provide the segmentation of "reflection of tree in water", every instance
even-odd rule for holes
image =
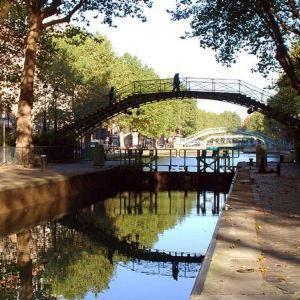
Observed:
[[[100,239],[96,240],[58,223],[50,222],[45,225],[39,225],[30,230],[15,234],[0,240],[0,299],[15,299],[20,295],[21,299],[51,299],[50,295],[61,295],[68,299],[80,298],[90,291],[98,293],[108,288],[110,281],[114,274],[115,266],[112,262],[121,262],[128,267],[130,263],[129,258],[122,256]],[[197,201],[196,192],[190,192],[186,195],[182,192],[160,193],[156,194],[151,192],[135,193],[124,192],[117,198],[107,200],[83,210],[75,215],[112,234],[117,237],[130,237],[142,244],[150,247],[157,241],[159,234],[165,230],[173,227],[184,219],[191,211]],[[160,267],[160,275],[171,276],[176,279],[184,274],[181,263],[179,266],[166,263],[164,270]],[[153,271],[159,263],[153,263],[140,260],[136,267],[143,272],[153,266]],[[194,272],[190,269],[189,277]]]
[[[133,192],[122,192],[118,197],[108,199],[103,203],[95,205],[93,212],[86,215],[91,222],[101,229],[111,232],[116,236],[120,235],[122,239],[129,236],[131,240],[136,241],[146,246],[150,247],[158,240],[158,236],[166,230],[172,228],[184,219],[186,214],[189,214],[193,207],[195,202],[195,192],[186,193],[182,192],[161,192],[156,194],[151,192],[143,192],[139,193]]]
[[[89,291],[98,293],[108,288],[109,283],[114,272],[114,267],[108,258],[108,250],[98,244],[93,243],[92,241],[80,234],[63,226],[59,226],[56,236],[55,246],[47,251],[46,258],[48,262],[45,268],[44,277],[45,281],[51,285],[53,294],[62,295],[67,299],[82,298]]]
[[[93,242],[74,231],[57,224],[53,223],[46,227],[47,234],[45,237],[45,227],[39,226],[39,234],[37,234],[37,227],[33,230],[20,233],[15,236],[15,241],[10,241],[10,237],[0,240],[4,247],[0,254],[6,254],[0,256],[0,299],[17,299],[18,294],[22,300],[31,299],[52,299],[49,295],[63,295],[66,299],[82,298],[89,291],[95,292],[95,294],[107,289],[114,272],[114,267],[108,258],[109,257],[108,250]]]
[[[0,240],[0,272],[0,299],[16,299],[17,295],[18,288],[20,284],[19,275],[17,264],[17,251],[15,246],[16,240],[16,235],[7,237]]]
[[[0,240],[0,287],[0,299],[20,299],[24,300],[31,299],[51,299],[48,286],[42,284],[41,275],[43,271],[43,265],[39,259],[39,254],[40,246],[37,239],[36,231],[42,227],[38,226],[33,231],[22,231],[16,234],[13,234]]]

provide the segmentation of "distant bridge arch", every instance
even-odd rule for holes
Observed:
[[[181,78],[180,91],[172,91],[173,79],[162,79],[139,81],[135,81],[128,85],[121,88],[117,91],[117,99],[116,103],[101,108],[85,116],[74,121],[60,130],[63,133],[71,132],[80,135],[91,132],[98,127],[104,122],[120,114],[149,103],[161,101],[181,99],[205,99],[223,101],[246,107],[252,111],[258,111],[269,117],[274,119],[288,126],[296,128],[300,128],[300,119],[273,109],[266,102],[272,95],[266,91],[239,80],[213,79]]]
[[[209,140],[216,139],[248,139],[259,140],[265,144],[269,146],[276,147],[281,147],[281,142],[277,140],[271,138],[267,136],[260,132],[254,131],[237,130],[229,129],[225,127],[217,127],[215,128],[209,128],[205,129],[185,138],[180,139],[175,146],[178,147],[185,147],[194,146],[198,143],[202,142],[202,146],[206,146]]]

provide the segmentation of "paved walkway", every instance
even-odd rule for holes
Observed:
[[[229,206],[222,216],[218,233],[215,237],[215,249],[212,258],[208,256],[203,269],[207,268],[207,263],[211,261],[206,278],[203,274],[198,277],[191,298],[196,299],[300,299],[300,165],[283,164],[282,169],[282,174],[279,178],[274,174],[258,174],[256,170],[249,171],[248,167],[244,166],[240,168],[229,201]],[[250,177],[254,177],[254,185],[249,181]]]
[[[281,176],[271,175],[262,175],[252,172],[255,179],[253,188],[256,208],[256,218],[257,236],[261,251],[260,263],[263,277],[265,281],[286,295],[300,299],[300,165],[284,164],[282,167],[282,172]]]
[[[32,184],[38,184],[50,179],[52,180],[65,178],[67,176],[79,175],[81,174],[100,171],[113,167],[109,164],[107,164],[103,167],[99,167],[93,166],[92,162],[84,162],[80,163],[60,164],[50,164],[48,165],[46,173],[43,173],[40,168],[28,168],[20,166],[0,166],[0,192],[7,189],[11,189],[18,188]]]

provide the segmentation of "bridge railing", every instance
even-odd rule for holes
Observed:
[[[157,275],[161,276],[172,277],[175,279],[173,273],[174,266],[174,262],[156,262],[136,260],[135,259],[125,262],[118,262],[118,265],[124,268],[129,269],[132,271],[148,275]],[[200,262],[198,263],[181,262],[177,262],[178,266],[177,267],[178,271],[177,278],[196,278],[198,274],[199,270],[201,266]]]
[[[225,127],[217,127],[215,128],[208,128],[201,131],[193,134],[185,138],[180,139],[180,141],[176,144],[182,145],[192,141],[199,138],[203,136],[209,135],[211,133],[222,132],[226,132],[227,130],[227,128]]]
[[[242,94],[247,96],[257,101],[265,103],[272,95],[272,94],[262,89],[256,87],[252,85],[241,80],[223,79],[199,78],[191,78],[188,77],[180,79],[180,90],[183,91],[208,92],[229,93]],[[173,92],[173,78],[168,78],[166,79],[159,79],[136,81],[118,90],[118,96],[119,102],[125,98],[130,95],[137,94],[162,93]]]
[[[58,146],[45,146],[23,147],[13,147],[8,146],[4,147],[0,147],[0,165],[28,165],[32,164],[38,166],[41,164],[41,155],[46,155],[48,163],[54,163],[73,162],[78,161],[82,159],[82,149],[78,147]]]

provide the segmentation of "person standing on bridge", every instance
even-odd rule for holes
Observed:
[[[116,101],[116,96],[115,87],[112,86],[109,92],[109,104],[111,105],[115,103]]]
[[[179,92],[180,90],[180,84],[179,73],[177,73],[174,75],[173,82],[173,92]]]

